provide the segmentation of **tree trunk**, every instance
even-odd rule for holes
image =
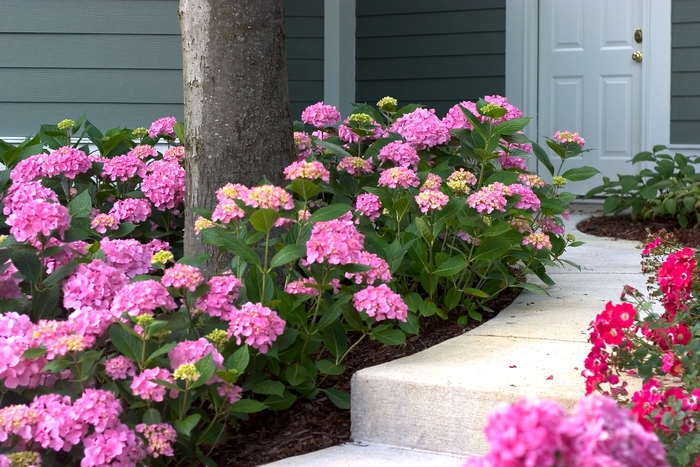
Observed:
[[[212,253],[194,233],[195,207],[213,209],[216,204],[215,190],[229,182],[255,186],[264,178],[275,184],[283,183],[282,169],[294,160],[293,128],[289,108],[286,59],[283,0],[180,0],[179,13],[182,33],[185,116],[185,167],[187,172],[184,249],[186,255],[193,257],[203,252]],[[207,276],[214,272],[216,265],[208,262],[203,271]]]

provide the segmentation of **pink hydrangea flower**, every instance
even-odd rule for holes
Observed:
[[[262,353],[266,353],[270,346],[276,339],[280,335],[284,332],[285,325],[285,321],[278,317],[277,313],[259,303],[253,303],[249,302],[242,305],[240,309],[231,316],[230,325],[228,332],[229,339],[235,335],[237,344],[241,344],[241,338],[245,337],[245,343],[250,346],[257,349]]]
[[[461,168],[459,170],[452,173],[447,179],[447,185],[457,195],[469,193],[470,187],[476,184],[477,180],[474,174]]]
[[[419,108],[414,111],[404,115],[397,119],[389,129],[390,132],[398,133],[403,136],[407,143],[412,144],[415,148],[419,150],[443,144],[450,140],[451,136],[449,127],[442,122],[436,115],[433,109],[430,110]]]
[[[0,314],[0,377],[5,387],[12,389],[19,387],[35,387],[42,383],[42,370],[48,361],[44,356],[34,359],[26,359],[21,356],[33,343],[32,335],[33,325],[28,316],[19,314],[15,312]],[[0,419],[0,429],[2,424]]]
[[[115,316],[120,316],[124,313],[134,316],[145,314],[153,315],[156,310],[160,308],[164,308],[168,310],[175,310],[177,306],[174,300],[162,284],[154,280],[146,280],[129,283],[117,293],[112,303],[111,310]]]
[[[185,156],[185,150],[184,146],[178,146],[174,147],[171,147],[166,150],[163,155],[163,160],[173,161],[177,161],[179,162],[184,160]]]
[[[159,136],[169,136],[174,138],[176,135],[174,130],[174,126],[177,121],[176,117],[170,116],[172,117],[167,117],[161,118],[153,122],[152,123],[148,131],[149,137],[153,139],[157,138]]]
[[[45,187],[38,181],[31,181],[27,182],[16,182],[11,185],[3,199],[4,203],[3,214],[8,215],[12,213],[16,210],[20,210],[25,205],[34,201],[44,201],[58,203],[58,197],[54,191]]]
[[[382,207],[380,200],[378,196],[371,193],[365,193],[357,196],[355,207],[363,216],[369,217],[370,221],[376,220],[380,215]]]
[[[386,186],[392,188],[400,188],[417,187],[420,183],[416,173],[412,170],[404,167],[394,167],[383,171],[378,181],[378,186]]]
[[[546,233],[548,232],[552,233],[556,235],[565,235],[565,226],[558,223],[555,218],[550,217],[546,217],[540,221],[540,226],[542,231]]]
[[[567,130],[568,131],[558,131],[554,134],[553,139],[557,142],[561,144],[575,143],[582,147],[585,145],[585,141],[579,134],[575,132],[571,132]]]
[[[115,201],[114,204],[108,214],[118,221],[137,223],[144,222],[151,214],[151,205],[148,199],[127,198],[127,199]]]
[[[234,220],[239,220],[245,218],[246,214],[244,210],[236,204],[233,199],[225,198],[218,202],[212,214],[211,219],[213,221],[220,221],[226,223],[228,223]]]
[[[221,202],[222,201],[227,199],[232,200],[239,199],[243,200],[250,190],[249,188],[241,184],[236,184],[228,183],[217,190],[216,193],[217,200]]]
[[[45,156],[44,161],[44,176],[53,177],[62,174],[67,178],[73,179],[79,174],[87,172],[92,167],[92,163],[86,154],[82,151],[72,148],[67,145],[56,150]]]
[[[143,161],[144,160],[150,157],[155,157],[159,154],[155,147],[148,145],[137,145],[126,154],[129,156],[135,157]]]
[[[80,467],[129,466],[134,466],[139,464],[147,455],[146,449],[144,449],[142,440],[137,436],[135,432],[129,429],[127,425],[120,423],[115,426],[109,428],[102,433],[93,433],[84,438],[83,442],[84,448],[84,457],[81,461]]]
[[[422,191],[417,195],[415,197],[416,202],[420,208],[421,212],[425,214],[433,210],[440,210],[449,202],[449,196],[439,191],[439,190],[430,189]]]
[[[289,180],[294,180],[298,178],[312,180],[320,179],[327,183],[330,181],[330,172],[325,168],[321,162],[315,161],[295,161],[284,169],[285,178]]]
[[[108,228],[113,230],[118,228],[120,222],[115,217],[109,214],[100,213],[91,220],[91,228],[95,230],[101,234],[105,234]]]
[[[44,449],[48,448],[58,451],[70,451],[73,446],[79,443],[87,430],[86,422],[75,417],[70,397],[57,394],[46,394],[34,398],[29,408],[39,414],[38,418],[34,427],[33,441],[37,443]]]
[[[529,186],[518,184],[512,184],[507,187],[507,191],[509,195],[519,195],[520,197],[514,207],[517,209],[529,209],[536,211],[540,209],[540,201],[536,194],[532,190]]]
[[[476,107],[476,103],[469,101],[464,101],[450,109],[443,121],[449,128],[456,128],[473,129],[473,125],[469,122],[460,107],[460,105],[468,110],[478,118],[481,122],[485,122],[488,118],[479,114]],[[488,103],[494,104],[505,109],[507,111],[506,115],[500,118],[494,119],[492,123],[496,125],[505,121],[522,117],[522,112],[516,107],[508,103],[506,98],[498,95],[486,96],[483,99]]]
[[[75,419],[93,426],[97,433],[101,433],[115,425],[119,422],[119,417],[122,411],[122,406],[120,400],[110,391],[87,388],[83,393],[73,404],[73,415]]]
[[[321,101],[306,108],[302,113],[301,118],[304,123],[309,124],[321,129],[327,126],[331,126],[337,123],[341,120],[341,115],[333,105],[326,105]]]
[[[133,395],[145,400],[152,400],[156,402],[162,402],[166,394],[167,388],[151,381],[157,379],[170,382],[172,384],[176,384],[171,374],[166,368],[157,368],[146,369],[140,374],[134,377],[130,386]],[[178,391],[170,390],[169,395],[172,399],[177,397]]]
[[[60,204],[41,200],[34,200],[25,204],[20,208],[13,211],[7,218],[5,222],[11,227],[10,232],[18,242],[22,242],[36,238],[40,234],[45,236],[49,236],[53,230],[57,230],[62,239],[66,230],[70,227],[71,217],[66,207]]]
[[[358,232],[352,219],[351,213],[347,213],[340,218],[325,222],[318,222],[313,226],[311,236],[306,245],[307,251],[306,262],[311,263],[317,262],[322,263],[325,259],[330,264],[344,264],[355,263],[360,260],[360,253],[363,247],[364,236]]]
[[[212,316],[218,317],[224,320],[228,320],[231,313],[235,312],[235,308],[233,302],[238,296],[241,285],[241,281],[229,271],[223,275],[212,277],[208,282],[209,290],[195,302],[195,307]]]
[[[526,161],[522,157],[514,156],[508,154],[503,151],[499,151],[499,162],[504,170],[512,168],[523,170],[527,170],[527,166]]]
[[[185,172],[178,162],[165,160],[159,160],[148,165],[148,169],[149,173],[144,178],[142,189],[144,193],[157,209],[163,211],[167,209],[172,209],[184,201],[185,191]]]
[[[242,199],[247,206],[264,209],[272,209],[278,211],[281,209],[289,210],[294,208],[294,202],[293,198],[288,192],[281,188],[276,186],[268,184],[251,188],[246,194],[242,195]]]
[[[151,260],[152,256],[147,246],[134,239],[112,239],[105,237],[100,242],[100,247],[106,256],[105,263],[124,273],[127,277],[132,278],[138,275],[147,273],[152,269]]]
[[[177,439],[177,434],[174,428],[167,423],[163,423],[147,425],[142,423],[135,426],[137,432],[142,433],[148,444],[147,451],[152,457],[157,458],[160,456],[165,456],[170,457],[174,455],[174,451],[172,445]]]
[[[384,283],[377,287],[370,286],[355,293],[353,299],[353,306],[360,312],[364,311],[378,322],[387,319],[397,319],[401,321],[406,321],[407,313],[407,306],[402,300],[400,295],[395,293]]]
[[[136,367],[133,361],[122,355],[118,356],[105,361],[105,371],[110,378],[117,380],[135,376],[136,374]]]
[[[505,212],[505,207],[507,203],[506,194],[510,194],[507,186],[500,182],[494,182],[493,184],[483,187],[478,191],[468,197],[466,203],[471,207],[476,209],[480,213],[485,213],[489,214],[495,210]]]
[[[391,282],[391,273],[387,262],[375,254],[364,251],[360,253],[360,257],[357,263],[369,266],[373,268],[368,271],[356,273],[345,272],[345,277],[352,280],[358,284],[366,283],[368,285],[372,285],[378,280],[385,282]]]
[[[308,278],[303,280],[293,281],[288,283],[285,288],[285,292],[294,295],[299,294],[303,294],[313,296],[317,296],[321,293],[318,288],[311,286],[316,284],[315,278]]]
[[[234,403],[241,399],[242,391],[242,387],[229,383],[222,382],[217,388],[217,393],[222,397],[230,404]]]
[[[361,136],[354,132],[352,128],[348,124],[350,119],[346,119],[338,128],[338,137],[343,141],[347,143],[358,143],[368,138],[367,136]],[[387,136],[386,132],[378,122],[372,122],[372,129],[367,129],[371,134],[370,138],[375,140]]]
[[[135,155],[119,155],[121,156],[116,156],[104,162],[102,174],[103,180],[108,178],[112,181],[118,181],[125,182],[136,176],[142,178],[146,176],[146,164],[139,158]]]
[[[29,182],[46,175],[45,169],[46,159],[47,155],[42,153],[28,157],[28,158],[21,161],[13,168],[10,174],[10,179],[12,180],[13,184],[23,182]]]
[[[349,174],[355,176],[370,174],[373,172],[374,168],[372,161],[363,159],[360,157],[351,157],[349,156],[342,159],[338,164],[337,169],[341,171],[345,171]]]
[[[544,249],[551,250],[552,246],[549,236],[544,233],[539,232],[537,233],[532,233],[524,238],[522,244],[525,245],[531,245],[537,249],[540,250]]]
[[[22,297],[22,292],[19,284],[22,282],[22,279],[13,277],[18,270],[11,262],[6,269],[0,274],[0,299],[14,299]]]
[[[198,268],[186,264],[176,263],[172,268],[166,269],[161,281],[166,287],[185,288],[192,292],[205,280]]]
[[[152,239],[146,246],[149,251],[152,255],[160,251],[171,251],[171,247],[169,243],[165,241],[158,239]]]
[[[442,183],[442,178],[436,174],[429,173],[426,180],[421,187],[419,191],[434,190],[439,190]]]
[[[194,341],[183,341],[177,344],[175,348],[168,353],[168,357],[170,361],[171,368],[174,370],[185,364],[194,364],[206,356],[211,354],[215,365],[217,369],[223,369],[223,357],[213,345],[204,337]],[[219,379],[214,375],[206,384],[211,384]]]
[[[412,145],[399,141],[395,141],[388,144],[381,149],[378,155],[378,158],[381,164],[382,164],[388,161],[393,162],[396,166],[410,168],[417,170],[419,159],[417,152]]]
[[[542,188],[546,186],[546,184],[542,178],[535,174],[524,173],[519,175],[518,182],[524,185],[537,188]]]
[[[43,346],[47,349],[46,358],[52,360],[57,356],[64,355],[69,352],[80,352],[93,345],[95,340],[94,336],[85,336],[75,329],[70,321],[45,320],[41,320],[33,326],[32,334],[33,342],[31,347],[36,347]]]
[[[303,132],[294,132],[294,139],[295,145],[297,152],[297,160],[301,161],[306,159],[311,153],[312,147],[312,142],[311,138],[307,133]]]

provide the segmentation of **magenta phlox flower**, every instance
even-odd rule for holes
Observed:
[[[260,303],[253,303],[249,302],[242,305],[238,311],[231,316],[230,325],[228,332],[228,338],[236,336],[236,342],[240,345],[243,336],[247,345],[257,349],[262,353],[266,353],[276,338],[284,332],[285,325],[285,321],[278,317],[277,313],[269,308],[264,306]]]
[[[426,214],[431,211],[436,210],[440,210],[449,202],[449,196],[435,189],[429,189],[420,192],[419,194],[415,196],[415,200],[419,207],[422,213]]]
[[[471,207],[477,210],[478,213],[485,213],[489,214],[496,210],[504,212],[507,203],[506,194],[510,194],[507,186],[500,182],[494,182],[493,184],[482,187],[480,190],[470,195],[467,199],[466,203]]]
[[[313,226],[311,236],[306,245],[307,251],[306,262],[311,263],[317,262],[322,263],[325,259],[330,264],[342,264],[357,263],[361,258],[360,253],[363,247],[364,235],[358,232],[352,219],[352,213],[347,213],[337,219],[325,222],[318,222]]]
[[[540,209],[540,201],[536,194],[532,190],[529,186],[518,184],[513,184],[506,187],[510,195],[519,195],[520,199],[516,203],[514,207],[517,209],[529,209],[536,211]]]
[[[100,433],[93,433],[84,438],[83,442],[84,448],[84,456],[80,463],[80,467],[95,467],[118,466],[124,467],[137,465],[147,456],[147,451],[143,446],[143,442],[139,436],[125,424],[120,423]]]
[[[148,444],[147,451],[154,459],[160,456],[165,456],[170,457],[174,455],[174,451],[172,445],[177,439],[177,434],[174,428],[170,425],[166,423],[162,423],[147,425],[142,423],[135,426],[137,432],[142,433]]]
[[[40,234],[46,236],[50,236],[52,231],[57,230],[60,237],[62,238],[66,230],[70,227],[71,217],[66,207],[57,203],[41,200],[32,200],[23,205],[18,209],[14,209],[12,213],[7,218],[5,222],[10,226],[10,232],[18,242],[22,242],[36,238]]]
[[[172,116],[168,117],[164,117],[157,120],[152,123],[148,131],[149,137],[153,139],[157,138],[159,136],[167,136],[175,138],[176,134],[174,130],[174,126],[177,121],[176,117]]]
[[[118,221],[137,223],[144,222],[151,214],[151,205],[149,200],[145,199],[127,198],[127,199],[115,201],[115,202],[108,214]]]
[[[355,293],[353,299],[353,304],[356,310],[362,312],[366,312],[368,316],[372,317],[378,322],[387,319],[397,319],[401,321],[406,321],[407,315],[407,306],[403,301],[400,295],[395,293],[385,284],[382,284],[377,287],[371,285]]]
[[[302,294],[312,296],[318,296],[320,293],[319,288],[312,286],[317,284],[314,278],[306,278],[306,279],[294,281],[288,283],[285,288],[285,292],[294,295],[298,294]]]
[[[231,313],[236,311],[233,301],[238,298],[241,285],[241,281],[229,271],[220,276],[215,276],[208,280],[209,290],[195,302],[195,308],[200,310],[212,316],[220,318],[223,320],[229,320]]]
[[[390,188],[399,188],[417,187],[420,183],[416,173],[412,170],[404,167],[393,167],[382,172],[382,173],[378,181],[378,186],[386,186]]]
[[[344,158],[338,163],[337,168],[340,171],[344,171],[353,176],[358,176],[370,174],[374,171],[374,166],[371,160],[366,160],[360,157],[353,157],[349,156]]]
[[[145,400],[152,400],[158,402],[162,402],[166,394],[167,388],[151,381],[157,379],[170,382],[172,384],[176,384],[170,372],[167,369],[155,367],[157,368],[146,369],[140,374],[134,377],[130,386],[133,395]],[[173,389],[168,391],[171,398],[176,398],[179,392]]]
[[[268,184],[251,188],[242,198],[245,204],[254,208],[271,209],[278,211],[281,209],[286,210],[290,210],[294,208],[294,202],[293,198],[288,192],[281,188],[273,185]]]
[[[149,158],[158,156],[158,152],[156,148],[152,146],[148,145],[137,145],[126,154],[129,156],[135,157],[143,161]]]
[[[327,126],[331,126],[341,121],[341,115],[333,105],[326,105],[321,101],[306,108],[301,115],[302,122],[315,126],[317,128],[321,129]]]
[[[166,287],[185,288],[192,292],[204,281],[204,278],[197,267],[179,263],[176,263],[172,268],[166,269],[161,281]]]
[[[111,312],[116,316],[120,316],[124,313],[134,316],[145,314],[153,315],[155,311],[161,308],[168,310],[173,310],[177,308],[175,301],[162,284],[154,280],[146,280],[131,283],[122,288],[115,296],[111,306]]]
[[[378,280],[384,282],[391,282],[391,274],[389,266],[387,262],[375,254],[364,251],[361,251],[358,263],[359,264],[370,266],[372,269],[364,272],[352,273],[346,272],[345,277],[354,281],[355,283],[360,284],[364,283],[368,285],[372,285]]]
[[[294,180],[298,178],[310,180],[320,179],[325,182],[328,183],[330,179],[330,173],[320,161],[305,161],[303,160],[294,162],[285,168],[284,171],[285,178],[289,180]]]
[[[179,342],[176,347],[167,354],[170,361],[171,368],[175,370],[184,364],[194,364],[206,356],[211,354],[216,368],[223,370],[223,357],[215,347],[204,337],[194,341],[191,340]],[[221,379],[218,376],[214,375],[206,384],[211,384]]]
[[[40,200],[49,202],[58,203],[58,197],[54,191],[44,186],[38,181],[30,181],[26,182],[16,182],[11,185],[3,199],[4,204],[3,209],[3,214],[8,215],[12,213],[16,210],[21,210],[22,207],[31,202]]]
[[[147,246],[134,239],[112,239],[105,237],[100,242],[100,247],[106,256],[105,263],[124,273],[127,277],[132,278],[138,275],[147,273],[152,269],[151,260],[152,256]]]
[[[66,146],[56,150],[45,156],[44,161],[44,176],[53,177],[63,174],[66,178],[73,179],[79,174],[87,172],[92,167],[92,163],[88,157],[83,151]]]
[[[378,159],[382,165],[383,164],[388,161],[400,167],[412,168],[413,170],[417,170],[419,159],[417,152],[412,145],[401,141],[395,141],[388,144],[381,149],[378,155]]]
[[[142,185],[142,190],[146,196],[158,210],[172,209],[184,201],[185,191],[185,172],[178,162],[169,160],[160,160],[152,163],[147,166],[149,172],[144,178]]]
[[[380,215],[382,207],[379,197],[377,195],[370,193],[364,193],[357,196],[356,200],[355,207],[362,215],[368,217],[370,221],[376,220]]]
[[[137,176],[141,178],[146,177],[146,165],[140,158],[135,155],[119,155],[107,160],[103,165],[102,176],[103,180],[108,178],[112,181],[118,181],[125,182]]]
[[[136,367],[133,361],[122,355],[118,356],[105,361],[105,371],[110,378],[117,380],[127,379],[128,377],[132,377],[136,375]]]
[[[435,114],[435,110],[419,108],[414,111],[403,115],[394,122],[389,129],[390,132],[399,133],[408,143],[412,145],[418,150],[424,149],[446,143],[451,137],[450,128],[439,119]]]

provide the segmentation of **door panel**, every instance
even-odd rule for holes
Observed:
[[[586,165],[598,168],[604,176],[614,177],[618,174],[636,172],[640,169],[627,163],[641,148],[641,85],[643,60],[640,64],[632,60],[632,53],[642,48],[634,40],[634,31],[642,25],[642,2],[635,0],[540,0],[539,41],[538,141],[541,145],[557,131],[568,130],[578,132],[586,141],[585,148],[593,151],[567,161],[564,169]],[[598,176],[588,181],[569,183],[567,190],[580,195],[602,182],[602,177]]]

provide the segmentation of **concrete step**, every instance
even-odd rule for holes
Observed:
[[[639,271],[640,252],[636,242],[603,239],[578,232],[574,226],[591,212],[573,215],[566,228],[587,244],[569,250],[564,257],[581,265],[581,271],[569,266],[550,270],[550,275],[557,284],[548,288],[534,277],[530,280],[543,286],[550,295],[541,295],[525,292],[509,307],[492,320],[470,332],[414,355],[357,372],[352,379],[352,435],[354,440],[367,445],[362,448],[352,445],[340,446],[270,464],[270,466],[391,466],[395,462],[407,465],[457,465],[468,455],[481,455],[489,450],[483,431],[488,415],[499,402],[511,403],[530,395],[555,400],[569,408],[576,404],[585,391],[584,379],[580,376],[584,360],[590,349],[586,333],[589,324],[610,299],[616,301],[625,283],[643,290],[646,281]],[[423,458],[401,457],[410,455],[427,456]]]

